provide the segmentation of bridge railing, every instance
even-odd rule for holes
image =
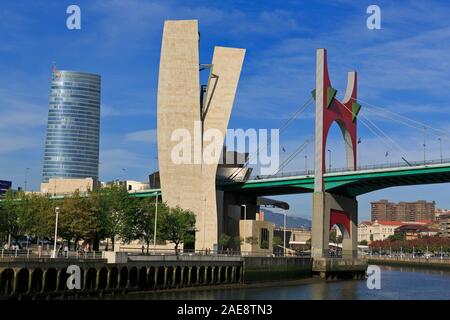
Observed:
[[[450,158],[443,159],[434,159],[423,161],[424,160],[419,161],[397,162],[380,164],[366,165],[362,165],[358,166],[356,171],[362,171],[379,169],[400,168],[416,167],[421,166],[431,165],[446,164],[450,164]],[[252,176],[247,180],[258,180],[274,178],[279,178],[297,176],[314,176],[314,170],[313,169],[309,170],[295,171],[286,172],[282,172],[271,175],[260,175]],[[326,170],[326,173],[334,173],[347,172],[354,171],[348,167],[343,168],[333,168]],[[230,183],[241,182],[245,182],[245,180],[235,179],[224,179],[219,182],[225,184]]]

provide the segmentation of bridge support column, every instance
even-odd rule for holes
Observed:
[[[339,228],[343,236],[342,251],[343,257],[353,258],[357,258],[357,201],[355,198],[338,195],[326,192],[315,192],[313,195],[313,208],[312,231],[312,245],[311,252],[313,257],[328,257],[329,247],[329,239],[330,229],[336,224]]]
[[[358,259],[357,252],[357,200],[352,197],[338,195],[326,192],[315,192],[313,196],[312,243],[311,251],[313,259],[312,274],[318,274],[323,278],[351,278],[355,275],[365,271],[367,267],[367,263],[362,259]],[[338,226],[343,236],[342,249],[342,258],[337,259],[329,256],[329,238],[330,230],[334,225]]]

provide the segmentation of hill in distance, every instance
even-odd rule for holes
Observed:
[[[291,216],[288,215],[286,218],[286,227],[289,228],[299,228],[303,227],[308,229],[311,228],[311,220],[299,217]],[[284,214],[275,212],[265,209],[261,209],[264,213],[264,220],[267,221],[273,222],[278,227],[283,227],[284,223]]]

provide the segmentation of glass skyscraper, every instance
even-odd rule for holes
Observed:
[[[81,72],[54,70],[51,85],[51,90],[49,102],[48,122],[46,139],[42,182],[48,182],[50,178],[89,178],[98,179],[99,155],[100,104],[100,92],[101,76],[94,74]]]

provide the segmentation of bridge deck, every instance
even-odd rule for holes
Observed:
[[[445,183],[450,182],[450,161],[444,163],[394,167],[387,167],[354,171],[331,172],[324,176],[326,190],[339,194],[344,194],[352,196],[356,196],[377,190],[396,186],[417,185],[422,184]],[[249,192],[261,195],[277,195],[282,194],[305,193],[313,192],[314,188],[314,177],[312,171],[310,174],[302,175],[293,175],[285,174],[281,176],[265,177],[249,180],[244,182],[226,183],[221,186],[222,190]]]
[[[445,183],[450,183],[450,159],[443,161],[429,161],[425,164],[413,163],[408,166],[396,164],[387,165],[383,165],[379,167],[366,167],[356,171],[345,171],[342,169],[335,169],[332,172],[325,174],[325,190],[338,194],[342,194],[350,196],[358,196],[369,192],[391,187],[426,184]],[[262,176],[245,181],[237,182],[222,182],[217,185],[219,189],[227,191],[237,191],[259,196],[293,194],[304,193],[312,193],[314,189],[314,175],[313,171],[298,173],[297,172],[271,176]],[[130,193],[131,196],[140,197],[145,197],[154,196],[161,193],[160,189],[151,189]]]

